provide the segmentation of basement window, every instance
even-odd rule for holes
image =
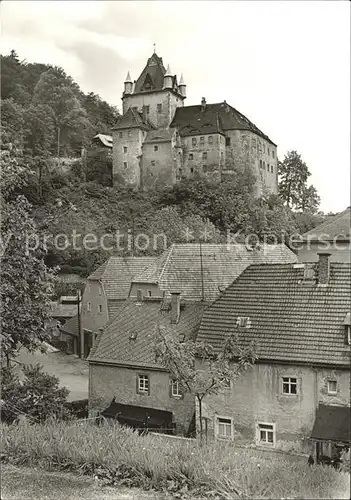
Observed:
[[[257,428],[257,440],[258,444],[268,445],[273,446],[275,445],[275,424],[267,423],[258,423]]]
[[[329,395],[337,394],[337,381],[335,380],[328,380],[327,383],[327,391]]]
[[[229,418],[217,417],[217,421],[216,424],[217,430],[216,434],[218,438],[227,439],[232,439],[233,435],[233,422],[231,418]]]

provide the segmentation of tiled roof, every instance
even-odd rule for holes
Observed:
[[[76,314],[77,312],[77,305],[75,304],[61,304],[56,302],[52,302],[51,305],[51,309],[50,313],[51,317],[56,318],[70,318]]]
[[[167,250],[152,264],[142,272],[135,275],[133,282],[144,283],[158,283],[161,291],[170,292],[180,292],[183,300],[202,300],[202,278],[203,276],[204,294],[205,300],[209,301],[213,300],[219,295],[220,291],[226,287],[246,269],[250,264],[261,263],[289,263],[298,261],[296,255],[283,244],[273,245],[262,245],[261,249],[250,251],[242,244],[229,245],[223,244],[201,244],[202,262],[201,266],[200,244],[174,244]]]
[[[188,136],[205,134],[222,133],[228,130],[249,130],[260,136],[274,145],[270,138],[263,133],[259,128],[237,110],[225,102],[220,103],[207,104],[203,111],[201,105],[187,106],[177,108],[175,115],[171,123],[170,127],[177,127],[181,136]]]
[[[121,311],[125,304],[125,300],[113,300],[111,299],[107,301],[107,303],[109,319],[110,320],[115,316]]]
[[[113,128],[113,130],[119,130],[133,128],[140,128],[145,130],[149,130],[155,127],[150,123],[148,119],[144,119],[142,113],[138,112],[139,111],[132,109],[134,108],[129,108],[117,121],[117,122]]]
[[[101,141],[102,144],[107,147],[112,148],[113,146],[113,142],[112,136],[104,134],[98,134],[92,139]]]
[[[343,239],[350,241],[350,220],[351,208],[349,207],[339,214],[329,219],[320,225],[312,229],[304,234],[303,236],[305,240],[317,239],[319,237],[323,235],[323,241],[332,240],[337,236],[339,241]]]
[[[87,278],[90,280],[99,280],[103,282],[104,288],[107,298],[112,300],[125,299],[128,297],[130,287],[133,277],[141,272],[155,261],[156,257],[111,257]]]
[[[199,331],[198,340],[208,342],[219,349],[227,336],[237,331],[236,324],[237,317],[250,317],[252,328],[240,328],[240,337],[242,344],[255,339],[258,343],[258,359],[295,363],[329,364],[343,366],[350,364],[350,349],[345,343],[345,317],[351,306],[350,284],[350,263],[330,263],[330,279],[327,286],[321,286],[303,281],[304,269],[293,265],[253,265],[246,269],[211,306],[205,313]]]
[[[202,302],[185,304],[181,309],[180,321],[175,325],[170,325],[170,311],[161,311],[161,301],[143,301],[140,305],[136,301],[128,300],[123,309],[106,327],[98,337],[89,357],[89,361],[112,363],[133,366],[165,369],[155,358],[154,345],[156,327],[164,325],[178,335],[183,335],[188,338],[196,333],[206,304]],[[136,334],[136,338],[131,340],[131,334]]]

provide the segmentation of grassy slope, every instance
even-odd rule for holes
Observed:
[[[44,426],[23,424],[2,427],[3,439],[3,453],[7,456],[7,460],[18,465],[37,466],[52,470],[65,470],[96,475],[111,484],[123,484],[174,493],[181,493],[185,499],[187,493],[192,498],[199,495],[208,497],[209,492],[213,492],[216,498],[226,499],[241,498],[313,498],[318,499],[341,498],[350,498],[349,474],[338,472],[331,468],[319,466],[308,467],[305,460],[276,453],[267,454],[253,450],[238,448],[232,443],[213,442],[201,449],[196,441],[170,440],[155,436],[140,436],[129,429],[124,429],[117,425],[106,425],[99,427],[85,423],[78,424],[74,422],[63,423],[58,422]]]

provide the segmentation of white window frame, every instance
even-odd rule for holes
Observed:
[[[144,394],[148,395],[149,393],[149,389],[150,385],[149,376],[144,374],[138,374],[138,393],[140,394]]]
[[[290,396],[294,396],[298,395],[298,380],[297,376],[284,375],[282,376],[281,377],[281,391],[283,395]],[[284,385],[288,384],[289,389],[288,393],[284,391]],[[291,392],[291,387],[294,386],[295,384],[296,389],[296,393]],[[292,380],[293,378],[295,381],[294,383]]]
[[[256,429],[256,443],[259,445],[270,447],[275,447],[276,445],[276,424],[271,422],[257,422]],[[271,432],[273,436],[273,441],[271,442],[267,440],[261,440],[261,432],[265,432],[268,438],[268,432]],[[263,426],[270,426],[271,428],[272,429],[263,428]]]
[[[337,381],[334,379],[329,379],[331,380],[327,380],[327,391],[328,395],[336,395],[337,393]],[[330,386],[331,384],[335,384],[335,390],[331,390]]]
[[[234,433],[233,418],[226,416],[216,415],[216,423],[215,421],[216,429],[216,437],[219,439],[228,440],[232,440],[234,436]],[[230,426],[230,432],[229,436],[225,431],[225,434],[220,434],[220,425],[226,426]],[[228,422],[223,422],[223,421],[227,421]],[[225,427],[226,429],[229,427]]]
[[[182,396],[180,385],[178,380],[172,379],[171,382],[171,396],[177,398],[183,397]]]

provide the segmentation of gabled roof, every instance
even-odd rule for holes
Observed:
[[[136,82],[134,92],[135,93],[143,92],[145,90],[144,85],[148,80],[152,86],[151,90],[162,90],[163,86],[163,81],[166,70],[163,64],[162,58],[155,53],[154,52],[150,58],[149,58],[145,67]]]
[[[134,128],[139,128],[145,130],[149,130],[155,128],[148,119],[143,117],[143,114],[132,108],[129,108],[126,113],[119,117],[116,124],[111,130],[118,130]]]
[[[134,276],[133,283],[151,283],[158,284],[161,291],[170,292],[180,292],[183,300],[202,300],[202,280],[204,287],[204,300],[214,300],[222,290],[226,287],[246,269],[250,264],[259,263],[288,263],[297,261],[297,256],[283,244],[273,245],[262,245],[260,250],[249,251],[244,244],[203,244],[200,251],[200,244],[174,244],[167,250],[148,267]]]
[[[347,209],[340,213],[329,219],[323,223],[307,232],[303,236],[304,240],[314,240],[321,236],[324,241],[337,239],[339,241],[350,241],[350,237],[351,207],[348,207]]]
[[[121,257],[114,256],[110,258],[88,277],[88,280],[99,280],[103,282],[105,292],[107,299],[115,300],[118,299],[126,299],[128,296],[131,283],[134,276],[142,272],[145,268],[153,263],[156,259],[156,257]]]
[[[77,304],[64,304],[56,302],[52,302],[50,306],[51,306],[50,316],[53,318],[70,318],[77,314]]]
[[[89,362],[110,363],[121,365],[159,369],[165,369],[160,362],[156,361],[154,349],[155,333],[159,325],[165,325],[171,331],[178,335],[183,335],[187,338],[195,336],[201,319],[202,314],[207,305],[202,302],[185,304],[181,309],[179,324],[170,325],[170,311],[161,309],[162,301],[144,301],[139,304],[133,300],[128,300],[123,308],[98,337],[89,357]],[[136,338],[131,340],[131,334],[135,334]]]
[[[148,143],[170,142],[175,132],[174,129],[164,128],[159,128],[156,130],[152,130],[148,131],[146,137],[143,144]]]
[[[225,102],[222,103],[208,104],[203,108],[201,105],[187,106],[177,108],[173,119],[169,127],[177,127],[181,136],[187,136],[218,133],[223,133],[227,130],[248,130],[255,133],[274,145],[273,141],[267,136],[255,125],[246,117],[234,108]]]
[[[258,342],[258,359],[273,362],[301,363],[346,366],[350,366],[350,349],[345,343],[345,317],[351,306],[350,284],[350,263],[330,263],[330,279],[327,286],[319,286],[313,283],[308,284],[303,281],[304,269],[300,266],[288,265],[254,265],[247,268],[207,310],[204,314],[197,339],[208,342],[219,350],[227,336],[237,332],[236,321],[238,317],[250,317],[252,328],[240,328],[240,340],[244,346],[249,341],[254,340]]]

